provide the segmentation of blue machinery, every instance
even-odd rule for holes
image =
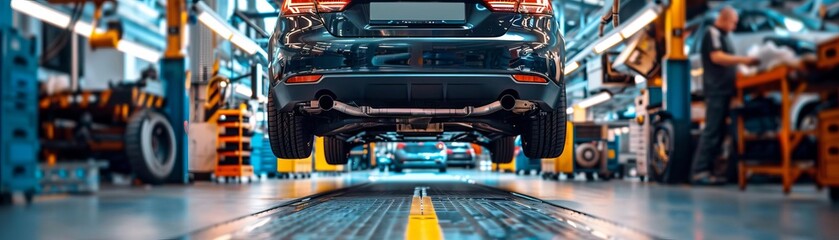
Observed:
[[[31,202],[38,187],[37,168],[37,154],[39,146],[36,121],[37,123],[37,94],[38,90],[37,71],[37,60],[33,40],[22,37],[12,26],[11,6],[3,3],[0,7],[0,205],[12,203],[12,193],[23,192],[27,202]]]
[[[690,128],[691,128],[691,112],[690,75],[689,76],[690,66],[684,49],[686,13],[686,0],[671,0],[666,12],[664,31],[667,51],[665,55],[663,68],[664,86],[662,87],[664,112],[659,114],[657,118],[649,120],[654,121],[652,144],[658,144],[659,148],[655,147],[651,148],[659,150],[652,155],[661,157],[657,160],[662,162],[663,169],[660,176],[657,180],[664,183],[679,183],[688,181],[692,156]],[[656,142],[656,139],[662,140],[665,142]]]
[[[186,59],[183,48],[184,34],[185,28],[187,21],[186,4],[186,0],[167,0],[167,7],[166,15],[167,23],[167,48],[160,66],[162,79],[166,82],[166,103],[164,107],[164,111],[167,115],[169,121],[172,125],[176,138],[175,144],[177,151],[175,159],[175,166],[167,182],[174,183],[186,183],[189,181],[188,176],[188,159],[189,153],[187,131],[186,132],[189,115],[189,98],[187,86],[189,86],[189,79],[186,67]]]

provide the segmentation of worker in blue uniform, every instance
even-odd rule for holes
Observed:
[[[726,183],[726,179],[720,176],[716,176],[711,172],[712,164],[720,155],[725,134],[726,120],[729,115],[730,102],[736,91],[735,85],[737,66],[741,64],[750,65],[757,64],[760,60],[750,57],[736,56],[734,46],[726,35],[736,28],[739,19],[737,11],[730,7],[726,7],[721,9],[718,17],[713,26],[709,27],[703,38],[701,47],[702,63],[704,69],[703,78],[703,88],[706,106],[705,125],[692,164],[692,183],[702,185],[714,185]]]

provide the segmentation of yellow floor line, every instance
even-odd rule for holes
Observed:
[[[443,239],[442,231],[439,225],[437,216],[432,203],[432,199],[425,195],[425,189],[418,189],[412,199],[410,215],[409,216],[407,229],[405,238],[409,240],[434,240]],[[421,192],[423,194],[417,194]]]

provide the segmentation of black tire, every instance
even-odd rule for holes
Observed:
[[[268,132],[271,148],[274,155],[279,158],[290,159],[297,159],[310,157],[314,143],[314,139],[313,128],[310,122],[303,116],[298,115],[293,112],[279,112],[274,105],[273,94],[271,91],[267,105],[267,112]]]
[[[127,158],[136,177],[144,183],[151,184],[163,184],[173,171],[177,152],[177,148],[175,134],[172,125],[164,115],[150,110],[141,110],[133,114],[129,120],[126,128],[125,139],[125,146]]]
[[[830,187],[829,192],[830,200],[835,203],[839,202],[839,187]]]
[[[347,143],[343,140],[334,137],[324,136],[324,147],[325,159],[328,164],[333,165],[343,165],[348,163],[349,159],[349,154],[350,150]]]
[[[512,162],[514,156],[515,146],[515,136],[506,136],[495,140],[490,143],[491,147],[491,162],[496,164],[503,163],[508,163]]]
[[[576,178],[576,174],[572,173],[565,173],[566,179],[570,180],[574,180]]]
[[[402,173],[403,171],[403,169],[401,168],[395,168],[392,170],[396,173]]]
[[[445,168],[441,168],[437,171],[439,171],[439,173],[446,173],[447,171],[447,169]]]
[[[522,150],[526,156],[533,159],[542,158],[555,158],[560,156],[564,149],[566,130],[566,114],[564,110],[563,111],[545,112],[540,112],[535,115],[530,117],[529,121],[524,126],[521,137],[522,143]]]
[[[671,168],[670,161],[674,147],[674,128],[672,122],[669,120],[665,120],[653,126],[652,135],[650,139],[651,143],[650,162],[648,165],[648,174],[650,180],[662,183],[668,182]]]

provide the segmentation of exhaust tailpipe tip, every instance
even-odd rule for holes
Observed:
[[[323,95],[318,98],[318,106],[321,110],[325,111],[329,111],[330,110],[334,107],[335,103],[335,101],[331,96],[327,95]]]
[[[506,111],[510,111],[514,109],[516,105],[516,98],[511,95],[507,94],[501,97],[499,101],[501,105],[501,108]]]

